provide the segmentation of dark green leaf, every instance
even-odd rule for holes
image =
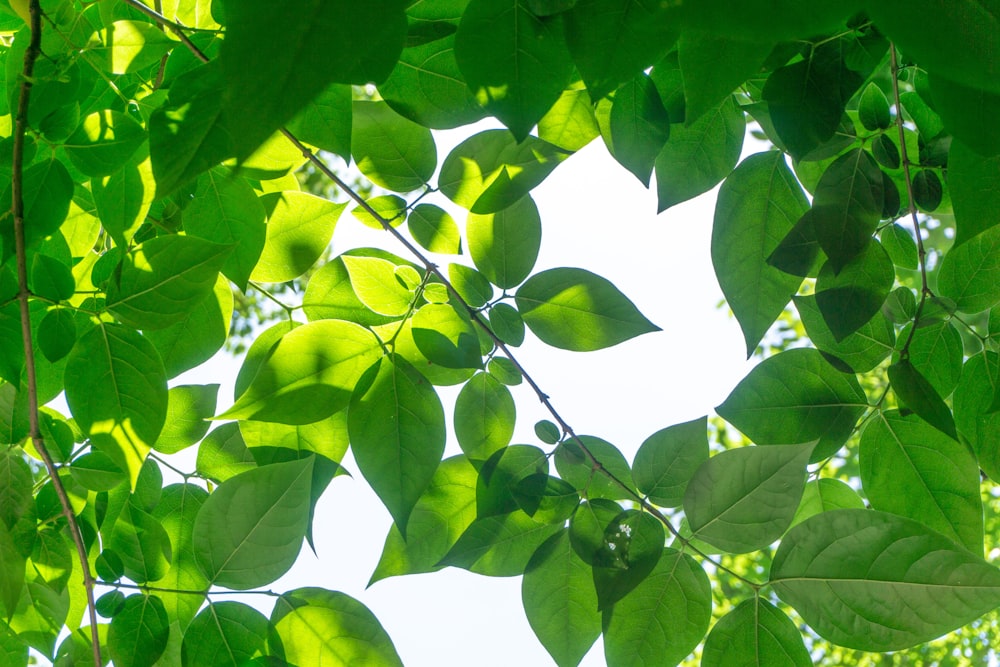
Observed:
[[[938,273],[938,286],[939,294],[953,301],[958,310],[969,313],[974,313],[989,309],[1000,300],[1000,227],[991,227],[970,240],[946,253],[941,263]]]
[[[199,511],[194,524],[192,541],[197,564],[210,582],[238,590],[244,590],[269,584],[288,571],[297,559],[308,524],[313,456],[304,459],[260,467],[240,474],[222,483],[209,497]]]
[[[538,522],[519,509],[512,513],[477,519],[471,524],[437,565],[460,567],[487,576],[516,576],[522,574],[535,551],[550,537],[561,530],[561,524]]]
[[[843,444],[868,405],[865,395],[854,376],[842,373],[827,362],[819,351],[811,349],[791,349],[765,359],[750,372],[716,410],[718,414],[744,432],[751,440],[760,445],[781,445],[809,443],[818,440],[812,460],[820,460],[836,452]]]
[[[653,572],[636,588],[612,608],[605,611],[603,619],[605,654],[608,664],[624,667],[638,667],[651,664],[676,665],[694,649],[705,635],[711,618],[712,600],[710,584],[705,571],[688,555],[667,547]]]
[[[935,428],[956,440],[958,439],[954,421],[950,409],[928,380],[918,371],[908,359],[902,359],[888,368],[888,379],[901,405],[911,410]]]
[[[348,425],[352,449],[358,467],[391,514],[401,533],[405,536],[408,518],[414,506],[429,484],[444,452],[446,430],[441,402],[430,383],[405,360],[396,355],[383,358],[368,370],[354,391],[348,414]]]
[[[188,315],[177,323],[165,329],[149,331],[144,334],[160,354],[168,377],[172,378],[184,371],[197,366],[212,357],[225,344],[230,328],[230,322],[234,307],[234,297],[228,280],[219,275],[212,292],[195,305]]]
[[[914,415],[904,417],[891,410],[867,425],[861,440],[859,459],[862,483],[872,507],[913,519],[961,544],[974,553],[981,553],[983,548],[983,508],[979,489],[980,485],[979,466],[968,447],[944,435]]]
[[[516,489],[525,478],[548,474],[548,461],[544,452],[535,446],[527,445],[513,445],[496,451],[480,467],[476,493],[477,499],[477,518],[507,514],[518,509]],[[524,511],[530,515],[534,513],[534,508],[529,507]]]
[[[927,169],[916,171],[912,183],[914,201],[921,210],[929,212],[935,211],[941,204],[943,193],[943,186],[939,177],[934,171]]]
[[[251,382],[232,407],[220,415],[219,419],[250,419],[292,424],[306,424],[318,421],[346,407],[360,377],[381,355],[381,349],[372,333],[357,324],[339,320],[320,320],[299,327],[282,336],[267,356],[260,362]]]
[[[138,583],[145,583],[160,579],[165,576],[170,566],[171,548],[169,537],[160,522],[138,506],[134,499],[130,499],[116,521],[106,545],[121,557],[125,576]]]
[[[380,0],[362,3],[327,2],[310,0],[290,11],[286,7],[262,0],[248,0],[226,5],[226,38],[223,43],[220,58],[224,74],[222,96],[226,119],[237,148],[236,155],[243,161],[274,132],[291,119],[331,83],[365,84],[384,80],[390,73],[402,48],[406,33],[405,4],[402,0]],[[338,47],[331,52],[330,44]]]
[[[859,99],[858,106],[859,119],[864,127],[871,131],[884,130],[890,127],[892,122],[888,100],[879,86],[872,81],[866,86]]]
[[[806,199],[780,152],[772,151],[752,156],[739,165],[720,190],[716,206],[712,238],[712,260],[720,286],[743,331],[748,358],[799,286],[801,279],[789,275],[768,264],[767,259],[807,209]]]
[[[609,347],[646,333],[661,330],[643,316],[631,301],[606,279],[583,269],[573,268],[555,268],[534,275],[520,287],[516,295],[517,307],[529,329],[546,344],[563,349],[578,351],[589,351]]]
[[[489,458],[492,454],[509,444],[514,431],[516,416],[515,404],[509,390],[490,374],[478,373],[467,382],[456,399],[454,411],[454,433],[464,453],[477,465]]]
[[[668,8],[660,3],[647,0],[578,0],[572,9],[566,13],[566,40],[576,65],[594,102],[605,96],[653,64],[669,51],[677,38],[676,24]]]
[[[962,244],[975,236],[1000,222],[994,214],[1000,207],[1000,156],[984,157],[958,140],[953,140],[948,158],[947,183],[955,214],[955,246]]]
[[[1000,381],[1000,361],[995,353],[987,351],[970,358],[964,365],[960,381],[955,391],[953,401],[957,431],[971,446],[983,471],[994,480],[1000,479],[1000,411],[993,410]]]
[[[512,306],[506,303],[497,303],[489,310],[489,322],[492,329],[499,339],[508,345],[517,347],[523,343],[525,334],[525,324],[519,312]]]
[[[593,579],[598,599],[598,610],[609,609],[645,580],[656,566],[663,552],[665,533],[662,523],[650,514],[640,510],[626,510],[613,519],[605,529],[603,546],[594,556]]]
[[[266,653],[265,645],[269,629],[269,620],[258,611],[244,604],[234,601],[213,602],[199,613],[185,630],[182,651],[183,664],[192,667],[240,667],[257,655]]]
[[[806,478],[806,465],[815,445],[811,444],[776,447],[743,447],[719,453],[701,465],[690,480],[684,495],[683,504],[694,537],[732,553],[745,553],[766,547],[780,537],[789,526],[799,505]]]
[[[430,130],[400,116],[383,102],[355,101],[353,109],[353,124],[351,144],[352,155],[360,171],[377,185],[396,192],[409,192],[421,188],[433,175],[437,162],[436,149]]]
[[[98,451],[92,451],[74,459],[70,471],[76,482],[88,489],[96,491],[108,491],[130,480],[127,472],[118,465],[107,455]]]
[[[677,123],[671,126],[670,138],[657,156],[655,164],[659,212],[690,199],[711,189],[730,174],[739,160],[746,130],[745,116],[731,95],[690,125]]]
[[[449,279],[457,293],[466,303],[474,308],[483,308],[493,297],[493,287],[485,276],[474,268],[459,264],[450,264],[448,268]]]
[[[38,344],[43,354],[50,361],[54,363],[66,356],[70,351],[75,343],[77,334],[75,319],[71,311],[63,308],[54,308],[48,312],[38,325]]]
[[[361,603],[345,594],[317,588],[300,588],[283,594],[276,603],[270,619],[284,646],[285,660],[292,665],[352,664],[374,667],[402,667],[402,663],[389,637],[375,616]]]
[[[939,113],[945,127],[953,136],[981,155],[988,157],[1000,155],[1000,131],[995,126],[994,119],[1000,111],[1000,88],[993,83],[993,90],[984,90],[979,87],[971,87],[932,72],[930,78],[935,110]],[[994,19],[1000,21],[1000,11]]]
[[[655,159],[670,135],[670,119],[653,82],[646,74],[642,73],[616,90],[610,113],[609,123],[615,158],[648,187]]]
[[[351,155],[352,93],[349,85],[335,83],[329,85],[307,104],[288,122],[287,127],[298,139],[320,149],[338,155],[348,162]]]
[[[57,259],[43,254],[37,254],[31,261],[31,267],[28,280],[29,288],[32,293],[52,301],[60,301],[70,299],[74,294],[76,285],[70,267]]]
[[[918,262],[917,247],[913,237],[908,231],[898,224],[894,223],[883,228],[880,233],[881,244],[895,265],[907,269],[914,270],[918,269]]]
[[[881,309],[894,283],[895,271],[892,262],[879,242],[872,240],[856,255],[843,264],[837,273],[831,261],[825,262],[816,281],[816,303],[830,331],[838,342],[857,331],[873,318]]]
[[[714,33],[695,30],[685,30],[678,41],[678,60],[683,73],[684,95],[686,103],[685,123],[690,125],[714,108],[749,78],[758,73],[774,46],[768,41],[748,41],[732,38]]]
[[[597,608],[597,597],[593,587],[590,569],[572,549],[567,529],[550,538],[534,553],[526,568],[522,584],[522,600],[526,616],[535,634],[559,667],[576,667],[601,633],[601,615]]]
[[[927,380],[939,395],[945,398],[950,396],[958,382],[962,371],[963,353],[963,344],[961,335],[951,320],[939,320],[917,328],[909,342],[909,360],[913,365]]]
[[[59,160],[53,159],[29,166],[23,172],[23,191],[24,219],[32,222],[25,227],[25,242],[29,247],[39,242],[47,236],[57,231],[67,216],[74,189],[72,178],[64,165]],[[15,249],[12,218],[8,216],[0,222],[0,238],[3,248],[3,257],[12,256]],[[11,189],[9,184],[0,196],[0,210],[10,210],[12,203]]]
[[[141,125],[124,113],[111,110],[103,110],[89,115],[83,119],[76,131],[67,140],[64,147],[68,156],[75,167],[88,176],[94,177],[110,175],[124,165],[145,140],[145,133]]]
[[[572,77],[573,65],[564,41],[560,17],[556,16],[543,20],[531,13],[524,0],[472,0],[464,12],[455,37],[455,56],[458,66],[479,103],[508,127],[518,141],[522,141],[558,98]]]
[[[1000,572],[969,551],[914,520],[874,511],[845,509],[824,512],[805,521],[787,533],[774,558],[769,578],[779,597],[796,609],[806,622],[823,637],[842,646],[870,651],[893,651],[924,642],[964,625],[1000,604]],[[922,613],[926,609],[935,609],[935,614]]]
[[[883,312],[876,313],[874,317],[855,331],[838,341],[830,329],[817,304],[815,295],[794,296],[794,302],[807,334],[814,345],[825,354],[830,355],[856,373],[868,372],[873,369],[892,352],[895,339],[895,332],[891,322]]]
[[[121,611],[112,619],[107,637],[110,656],[116,666],[129,667],[152,667],[162,655],[167,644],[169,632],[169,620],[161,600],[154,595],[135,594],[127,598]]]
[[[542,420],[535,424],[534,429],[536,436],[543,442],[547,444],[555,444],[559,442],[561,438],[561,432],[555,424],[547,420]]]
[[[556,450],[555,457],[556,467],[561,477],[590,498],[633,499],[636,494],[632,481],[632,475],[628,464],[620,450],[610,443],[600,438],[584,435],[563,441]],[[583,451],[585,446],[590,455]]]
[[[218,274],[233,249],[232,245],[221,245],[190,236],[168,235],[149,240],[125,254],[121,269],[108,285],[107,308],[121,321],[134,327],[146,329],[163,329],[184,319],[214,288]]]
[[[703,667],[809,667],[813,662],[803,642],[800,631],[787,615],[767,601],[757,596],[743,602],[717,622],[705,641],[701,663]]]
[[[708,459],[707,417],[704,417],[665,428],[646,438],[636,453],[632,468],[632,475],[637,489],[658,505],[665,507],[678,507],[682,503],[686,486],[699,466]]]
[[[517,286],[527,278],[534,266],[540,248],[542,228],[538,210],[530,195],[526,195],[510,206],[497,212],[484,214],[470,214],[467,219],[466,230],[470,254],[476,266],[490,282],[504,289]]]

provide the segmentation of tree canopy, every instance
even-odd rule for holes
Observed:
[[[22,665],[38,655],[63,666],[402,664],[389,634],[361,601],[317,586],[271,591],[314,537],[314,511],[347,452],[394,520],[371,581],[456,567],[487,576],[519,576],[526,619],[556,665],[575,667],[601,636],[608,665],[802,666],[822,657],[861,664],[869,660],[984,663],[996,630],[984,617],[1000,605],[997,483],[1000,475],[1000,0],[769,0],[673,2],[638,0],[8,0],[0,3],[3,69],[0,231],[0,664]],[[656,193],[660,212],[719,186],[710,246],[716,276],[756,365],[711,414],[650,433],[630,462],[618,448],[563,418],[516,352],[529,335],[554,348],[588,353],[660,330],[598,267],[535,268],[544,224],[530,192],[590,142],[601,142],[621,166]],[[232,398],[217,385],[174,381],[241,336],[249,336]],[[346,214],[386,233],[384,245],[331,254],[337,223]],[[235,303],[271,300],[283,317],[267,328],[231,327]],[[533,443],[511,443],[522,391],[547,407]],[[490,116],[503,127],[473,131],[443,156],[432,131],[462,128]],[[747,132],[771,145],[741,160]],[[267,614],[233,591],[264,597]],[[193,471],[174,455],[195,453]],[[450,438],[462,453],[443,458]],[[363,181],[342,175],[352,163]]]

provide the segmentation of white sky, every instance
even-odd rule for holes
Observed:
[[[710,413],[749,369],[738,324],[716,305],[722,297],[711,266],[710,243],[715,192],[656,215],[656,197],[610,157],[599,138],[558,167],[533,193],[543,221],[543,239],[535,271],[558,266],[586,267],[612,281],[662,330],[599,352],[577,353],[550,349],[532,337],[515,353],[577,433],[601,436],[618,446],[630,461],[640,443],[656,430]],[[345,592],[366,604],[381,621],[408,667],[542,665],[553,664],[529,626],[521,606],[520,578],[488,578],[451,567],[437,573],[390,578],[364,588],[378,560],[391,519],[349,457],[344,463],[355,477],[336,477],[320,501],[314,526],[319,560],[305,546],[295,569],[270,587],[276,591],[314,585]],[[357,245],[377,245],[402,254],[385,234],[368,229],[345,213],[333,237],[336,250]],[[527,385],[512,388],[518,408],[518,423],[513,442],[539,444],[533,433],[534,422],[547,416]],[[226,407],[239,361],[221,355],[183,382],[229,381],[220,392],[220,410]],[[439,161],[454,143],[472,134],[469,127],[438,137]],[[599,639],[582,665],[604,665],[603,650]],[[450,426],[455,389],[441,391]],[[446,457],[461,452],[451,436]],[[270,598],[259,599],[262,610],[269,611]],[[446,206],[445,198],[424,200]],[[449,207],[461,225],[462,213]]]

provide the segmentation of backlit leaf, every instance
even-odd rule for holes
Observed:
[[[678,507],[682,503],[686,486],[699,466],[708,459],[707,419],[703,417],[698,419],[661,429],[644,440],[636,454],[632,469],[632,475],[637,489],[658,505],[665,507]]]
[[[455,435],[463,451],[474,463],[478,464],[486,460],[495,452],[509,444],[514,431],[516,413],[514,401],[508,389],[490,374],[478,373],[467,382],[456,399],[454,411],[454,425]]]
[[[809,667],[813,662],[803,642],[799,630],[787,615],[765,600],[756,596],[752,599],[744,601],[715,624],[707,638],[703,649],[702,662],[703,667]]]
[[[267,215],[266,239],[260,257],[250,275],[251,279],[264,282],[285,282],[301,275],[311,268],[327,248],[340,215],[347,206],[343,203],[334,203],[303,192],[287,191],[267,194],[260,198]]]
[[[269,628],[269,621],[263,614],[249,606],[235,601],[212,602],[196,616],[185,631],[182,652],[183,664],[192,666],[224,666],[239,667],[256,656],[266,652],[265,644]]]
[[[476,266],[492,283],[502,288],[516,287],[527,278],[533,268],[540,248],[542,229],[538,210],[530,195],[526,195],[510,206],[494,213],[480,214],[470,213],[466,223],[466,231],[470,254]]]
[[[435,144],[429,130],[399,115],[383,102],[354,101],[351,150],[359,170],[377,185],[396,192],[410,192],[423,186],[433,174],[437,163]]]
[[[152,667],[160,657],[166,647],[169,633],[169,621],[161,600],[154,595],[136,594],[128,597],[125,601],[123,609],[113,618],[107,636],[110,655],[115,664],[124,667]]]

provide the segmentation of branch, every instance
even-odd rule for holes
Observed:
[[[27,116],[31,94],[35,63],[41,54],[41,17],[40,0],[29,0],[30,40],[25,52],[14,126],[12,163],[12,211],[18,285],[17,299],[20,307],[21,332],[25,356],[25,371],[28,397],[29,435],[35,449],[41,457],[61,504],[63,514],[67,519],[69,528],[81,566],[89,613],[94,665],[102,665],[97,616],[93,591],[95,581],[89,566],[87,550],[74,512],[56,466],[46,447],[40,428],[36,371],[31,328],[25,233],[23,180],[24,164],[24,145],[27,128]]]

